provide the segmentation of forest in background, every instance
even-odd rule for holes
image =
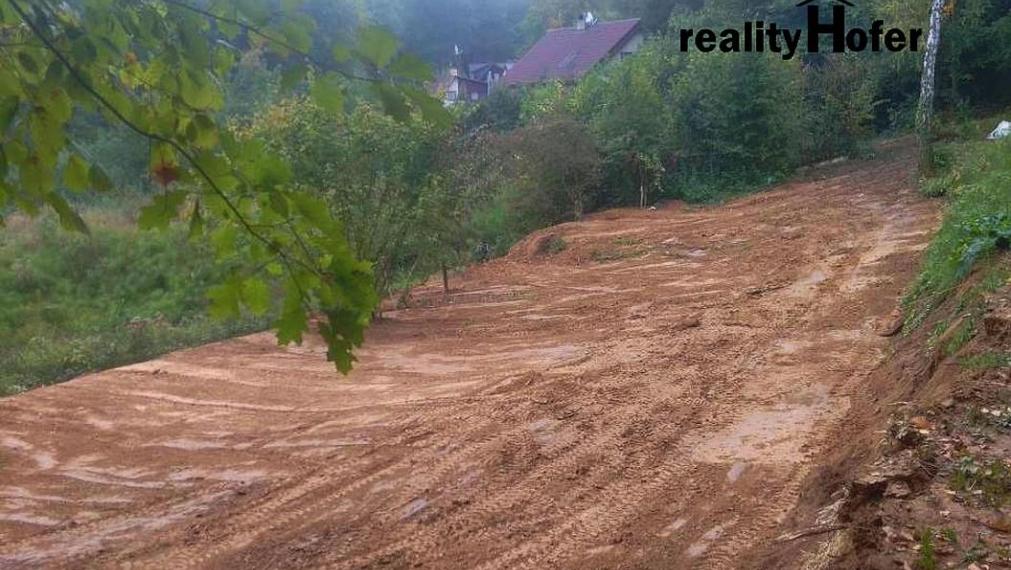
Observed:
[[[353,256],[371,263],[378,296],[397,294],[431,274],[500,255],[527,232],[610,206],[651,205],[666,198],[705,203],[761,188],[789,176],[797,167],[835,157],[868,155],[875,137],[905,133],[913,125],[921,54],[809,54],[788,62],[775,55],[679,53],[670,37],[679,27],[719,27],[756,19],[789,23],[799,16],[793,2],[642,0],[491,0],[307,0],[295,10],[316,22],[311,49],[322,57],[373,22],[390,28],[405,48],[438,69],[448,66],[458,45],[472,62],[514,59],[548,28],[567,25],[588,8],[601,18],[641,17],[651,39],[636,56],[600,66],[574,85],[551,83],[527,89],[499,90],[479,105],[452,108],[452,124],[438,124],[415,113],[397,117],[373,94],[350,85],[338,111],[324,106],[311,83],[292,88],[288,68],[271,51],[250,46],[226,75],[216,118],[237,141],[255,141],[287,164],[291,185],[320,200],[341,223]],[[64,192],[97,228],[91,236],[59,235],[54,222],[12,223],[0,235],[0,293],[5,301],[0,320],[0,389],[11,392],[186,345],[266,326],[280,307],[276,290],[250,291],[242,305],[263,305],[262,311],[224,312],[225,321],[207,321],[207,292],[250,261],[233,252],[236,238],[225,231],[190,237],[184,224],[168,225],[162,233],[128,228],[148,199],[161,195],[164,185],[151,165],[157,146],[96,114],[79,114],[69,120],[80,154],[104,168],[114,189],[98,197]],[[1011,97],[1011,5],[1010,0],[962,0],[948,5],[938,72],[939,108],[950,126],[1008,107]],[[878,18],[899,27],[924,27],[930,2],[864,1],[851,16],[865,23]]]

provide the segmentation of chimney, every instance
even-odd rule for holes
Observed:
[[[586,14],[580,13],[576,23],[576,29],[581,31],[586,29],[586,25],[587,21]]]
[[[452,67],[449,69],[449,73],[450,77],[456,77],[459,75],[459,71],[457,67]]]

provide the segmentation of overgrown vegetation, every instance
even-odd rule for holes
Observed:
[[[97,221],[91,237],[60,232],[52,221],[15,224],[0,234],[0,395],[10,394],[91,371],[146,359],[166,351],[265,328],[270,321],[249,315],[225,321],[211,319],[207,314],[207,289],[228,275],[229,265],[216,262],[206,246],[190,242],[181,227],[165,233],[140,232],[114,220]]]
[[[591,194],[587,209],[616,205],[650,205],[663,198],[708,203],[769,185],[789,175],[798,166],[841,156],[862,157],[870,152],[872,138],[911,129],[919,87],[920,53],[878,54],[807,54],[787,62],[775,54],[681,53],[676,43],[678,30],[732,26],[751,19],[793,24],[804,15],[793,4],[777,2],[743,3],[733,0],[712,0],[704,2],[673,2],[668,22],[636,55],[598,67],[574,84],[549,82],[518,93],[496,96],[470,113],[462,123],[467,131],[525,129],[567,118],[585,125],[599,154],[600,188]],[[971,109],[1005,105],[1009,95],[997,86],[1008,79],[1011,66],[1011,17],[1007,1],[972,0],[949,7],[941,55],[939,104],[948,111],[971,115]],[[901,3],[880,1],[862,4],[848,16],[863,26],[879,19],[898,26],[923,27],[930,2]],[[543,208],[543,218],[559,221],[560,207]],[[562,9],[565,3],[545,0],[546,12]],[[940,180],[928,186],[936,195],[944,192]],[[979,36],[1004,39],[995,43],[979,42]],[[576,155],[559,151],[559,161]],[[980,59],[994,63],[993,67],[980,67]]]
[[[993,254],[1007,250],[1011,244],[1011,141],[982,141],[982,134],[977,132],[972,141],[948,144],[940,147],[942,152],[958,157],[944,160],[946,167],[932,180],[926,181],[923,186],[931,189],[929,193],[946,195],[950,202],[943,222],[925,255],[922,272],[905,300],[909,321],[914,327],[954,292],[971,271],[982,265],[983,273],[978,283],[962,292],[957,302],[957,312],[964,315],[964,321],[975,320],[979,296],[1003,286],[1011,273]],[[979,122],[984,126],[992,121]]]

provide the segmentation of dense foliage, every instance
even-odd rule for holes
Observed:
[[[246,313],[236,319],[217,321],[206,318],[206,290],[228,276],[230,265],[216,262],[208,247],[188,241],[185,228],[178,227],[165,233],[139,232],[116,214],[91,219],[95,228],[91,236],[59,231],[52,223],[15,223],[0,236],[0,396],[42,384],[62,380],[88,371],[149,358],[171,349],[205,342],[264,327],[267,319]]]
[[[298,342],[309,327],[309,314],[322,314],[317,330],[331,347],[328,355],[342,371],[350,369],[353,347],[359,345],[376,303],[371,267],[353,256],[340,221],[330,215],[326,203],[292,183],[292,168],[257,139],[238,139],[218,125],[226,96],[223,89],[243,48],[259,50],[283,66],[281,83],[290,90],[308,80],[308,91],[318,105],[334,113],[344,112],[344,92],[367,91],[391,114],[405,121],[417,110],[434,121],[445,117],[441,107],[417,85],[432,77],[428,67],[415,56],[399,52],[398,41],[385,30],[369,27],[360,30],[353,45],[332,43],[326,61],[313,51],[314,20],[294,2],[284,2],[279,13],[269,0],[190,3],[182,0],[104,1],[65,2],[9,0],[0,4],[0,207],[12,206],[33,215],[46,206],[56,213],[65,228],[85,232],[88,228],[61,191],[105,190],[112,185],[106,172],[75,146],[81,130],[72,128],[76,116],[129,130],[147,150],[150,176],[162,189],[142,211],[138,223],[145,228],[165,228],[185,210],[193,236],[208,230],[220,256],[249,260],[209,292],[214,314],[237,317],[242,305],[262,315],[269,279],[282,282],[285,297],[276,326],[281,343]]]
[[[547,83],[525,91],[516,104],[504,96],[477,109],[464,123],[467,128],[499,130],[521,124],[524,130],[563,114],[587,126],[600,153],[602,180],[594,205],[649,204],[660,198],[706,201],[769,184],[801,165],[842,156],[858,156],[869,152],[872,137],[911,129],[919,90],[920,53],[804,54],[787,62],[775,54],[682,53],[675,44],[678,30],[685,28],[738,26],[745,20],[775,21],[783,25],[803,26],[804,13],[793,2],[767,1],[712,0],[674,5],[665,32],[653,36],[636,56],[601,65],[575,84]],[[1007,0],[967,0],[947,7],[938,76],[944,78],[938,101],[942,109],[996,108],[1011,102],[1009,91],[995,86],[1009,81],[1011,34],[1011,3]],[[878,18],[894,26],[923,27],[930,3],[881,0],[850,10],[849,21],[866,26]],[[571,11],[565,1],[532,4],[532,11]]]

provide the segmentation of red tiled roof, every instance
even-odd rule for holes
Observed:
[[[599,22],[583,30],[572,27],[549,30],[505,75],[504,83],[508,85],[539,82],[553,79],[568,80],[580,77],[597,63],[620,49],[638,28],[639,19],[631,19],[617,21]]]

